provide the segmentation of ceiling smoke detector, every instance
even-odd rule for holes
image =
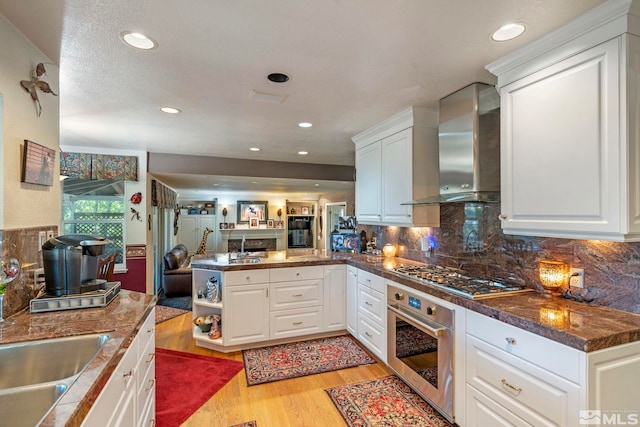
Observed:
[[[276,83],[284,83],[288,81],[289,80],[289,76],[285,74],[281,73],[272,73],[267,76],[268,80],[269,80]]]

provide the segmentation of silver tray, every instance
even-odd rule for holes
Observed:
[[[121,286],[121,282],[107,282],[107,288],[103,290],[99,290],[78,294],[55,297],[43,295],[30,301],[30,312],[35,313],[85,308],[105,307],[119,294]]]

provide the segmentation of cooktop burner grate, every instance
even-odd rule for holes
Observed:
[[[469,298],[476,299],[507,295],[515,293],[532,291],[524,286],[506,282],[500,279],[490,278],[468,274],[460,270],[432,265],[407,265],[394,268],[393,271],[399,274],[446,290]]]

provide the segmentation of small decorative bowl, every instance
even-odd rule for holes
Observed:
[[[193,320],[193,323],[197,326],[198,326],[201,331],[205,333],[209,332],[211,330],[213,321],[213,316],[199,316]]]

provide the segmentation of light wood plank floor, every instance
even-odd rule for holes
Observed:
[[[184,423],[182,427],[225,427],[256,419],[258,427],[303,427],[310,426],[324,427],[345,426],[346,424],[324,390],[331,387],[374,379],[391,374],[390,370],[380,362],[374,364],[248,387],[243,369]],[[221,353],[195,346],[192,334],[191,312],[156,325],[156,347],[243,361],[241,352]]]

